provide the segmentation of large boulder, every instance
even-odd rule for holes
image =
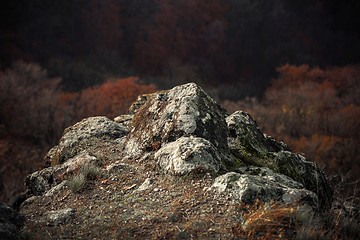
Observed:
[[[175,87],[171,90],[140,96],[130,109],[134,116],[132,120],[132,127],[128,137],[127,153],[135,156],[143,154],[145,152],[157,150],[162,146],[168,143],[173,142],[182,137],[194,136],[203,138],[210,142],[217,148],[222,151],[227,149],[227,128],[225,120],[226,115],[226,111],[222,108],[207,94],[197,85],[193,83],[187,84]]]
[[[226,118],[229,130],[229,134],[228,141],[230,150],[234,157],[249,165],[264,167],[267,167],[278,173],[283,174],[302,184],[307,189],[317,194],[320,202],[320,207],[326,208],[331,206],[333,192],[323,172],[315,163],[308,161],[301,155],[290,152],[287,146],[283,142],[278,142],[262,133],[256,123],[249,114],[241,111],[237,111]]]
[[[239,168],[237,172],[230,172],[216,178],[210,190],[213,190],[221,194],[226,194],[234,200],[238,200],[250,204],[256,200],[260,200],[264,202],[273,201],[278,201],[287,204],[295,203],[296,204],[300,203],[310,205],[311,207],[318,208],[318,198],[315,193],[305,189],[303,185],[284,175],[276,173],[265,167],[245,167],[243,168]]]

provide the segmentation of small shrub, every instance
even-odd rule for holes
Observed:
[[[78,175],[74,175],[67,183],[68,187],[70,188],[72,192],[77,193],[75,192],[80,192],[84,187],[86,183],[86,176],[82,174],[76,174]]]
[[[93,180],[95,179],[101,175],[101,170],[99,167],[92,164],[87,164],[83,166],[82,166],[79,172],[70,179],[67,184],[69,187],[74,193],[79,192],[84,188],[87,182],[87,180]]]
[[[84,175],[87,178],[85,179],[93,180],[100,176],[101,174],[101,169],[99,167],[92,164],[85,164],[80,170],[80,174]]]

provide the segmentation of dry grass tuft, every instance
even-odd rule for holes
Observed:
[[[240,228],[241,228],[239,232],[241,232],[249,238],[254,239],[286,239],[291,238],[295,235],[296,221],[297,211],[297,206],[291,205],[282,205],[278,203],[262,203],[259,201],[252,206],[244,216],[245,221]]]
[[[86,186],[87,180],[93,180],[97,178],[101,175],[101,169],[98,167],[92,164],[87,164],[83,166],[82,166],[79,172],[71,178],[70,179],[67,183],[68,186],[74,193],[79,192]]]
[[[244,222],[238,224],[236,228],[233,228],[233,234],[237,236],[244,237],[248,239],[258,239],[262,240],[269,239],[292,239],[303,240],[318,239],[322,240],[355,239],[360,239],[360,231],[359,210],[350,212],[336,206],[326,212],[320,213],[316,213],[309,207],[296,204],[291,205],[287,205],[276,203],[264,203],[257,201],[252,205],[248,205],[243,208],[247,210],[243,216]]]

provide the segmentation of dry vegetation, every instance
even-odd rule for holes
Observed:
[[[88,116],[105,115],[109,117],[114,117],[127,112],[127,109],[139,94],[156,91],[154,86],[142,84],[134,77],[122,79],[112,79],[99,86],[86,89],[80,92],[73,93],[61,91],[60,86],[60,80],[48,77],[47,71],[36,64],[19,61],[15,63],[12,67],[0,73],[0,191],[0,201],[7,202],[13,196],[23,190],[23,184],[25,176],[43,165],[43,157],[50,148],[56,144],[65,128]]]
[[[33,197],[21,208],[21,212],[29,218],[27,222],[24,235],[29,239],[86,239],[90,238],[95,239],[335,239],[356,239],[360,236],[359,227],[359,212],[349,204],[346,208],[340,202],[327,212],[314,214],[305,207],[294,205],[281,205],[277,203],[268,203],[256,202],[250,205],[231,200],[228,196],[216,195],[207,189],[213,182],[213,176],[206,174],[198,174],[179,177],[174,177],[161,174],[152,160],[145,162],[120,159],[115,159],[119,154],[114,143],[104,143],[96,148],[102,156],[101,174],[96,178],[87,178],[86,183],[80,191],[74,191],[69,187],[65,186],[63,190],[52,196]],[[55,226],[50,224],[47,220],[45,212],[69,207],[75,210],[75,216],[63,224]],[[150,179],[150,186],[142,191],[137,190],[146,179]],[[110,169],[110,164],[118,166]],[[72,176],[68,176],[70,181]]]

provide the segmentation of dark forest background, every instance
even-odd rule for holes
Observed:
[[[77,0],[49,1],[45,0],[3,0],[0,5],[0,201],[5,201],[23,189],[23,177],[41,167],[44,154],[58,141],[64,128],[88,116],[105,115],[111,118],[126,112],[129,105],[139,94],[168,88],[185,82],[197,82],[230,112],[239,109],[245,110],[255,117],[263,131],[289,144],[293,150],[316,162],[338,183],[355,184],[359,173],[360,91],[360,1],[309,0]],[[357,191],[356,186],[351,189],[350,197]]]

